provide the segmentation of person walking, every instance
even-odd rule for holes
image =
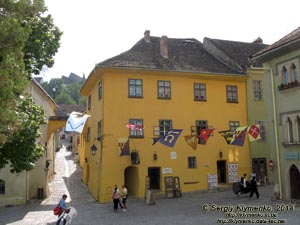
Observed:
[[[256,177],[254,174],[251,179],[250,186],[251,184],[251,190],[249,198],[250,200],[255,192],[256,195],[258,200],[260,198],[259,191],[258,193],[257,184]]]
[[[122,188],[122,199],[123,209],[121,210],[126,211],[127,211],[127,203],[128,191],[125,185],[123,183]]]
[[[239,184],[240,190],[238,193],[239,197],[241,194],[247,194],[250,190],[248,189],[250,189],[248,185],[247,187],[247,183],[250,183],[248,182],[247,181],[247,177],[246,179],[247,174],[245,173],[244,173],[240,180]]]
[[[67,198],[67,195],[65,194],[64,193],[61,199],[60,198],[59,204],[58,204],[61,209],[61,213],[58,215],[58,219],[56,225],[59,225],[61,221],[62,219],[63,221],[63,225],[66,225],[66,221],[67,223],[65,216],[65,215],[68,211],[68,209],[65,202]]]
[[[122,204],[121,206],[120,199],[121,195],[119,190],[117,186],[118,185],[115,185],[113,191],[112,197],[114,205],[114,212],[117,212],[119,203],[120,205],[120,206],[123,210]]]

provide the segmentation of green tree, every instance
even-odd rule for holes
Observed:
[[[17,121],[19,124],[20,129],[16,132],[14,132],[11,138],[5,144],[1,146],[0,151],[0,169],[4,167],[6,164],[10,164],[11,172],[20,172],[24,170],[29,170],[33,169],[35,163],[41,156],[44,151],[43,145],[37,142],[38,138],[42,135],[39,132],[40,126],[45,123],[45,114],[43,108],[39,106],[35,105],[31,98],[29,98],[22,101],[18,108],[18,112]]]
[[[37,137],[26,128],[30,120],[35,121],[38,117],[25,117],[21,107],[20,96],[29,85],[32,73],[37,74],[45,67],[51,67],[53,64],[53,57],[59,47],[59,41],[62,34],[54,24],[50,15],[45,16],[46,8],[44,4],[44,0],[0,0],[0,109],[0,169],[7,163],[10,163],[14,171],[20,172],[24,169],[28,170],[32,168],[31,163],[35,162],[40,155],[41,151],[41,146],[37,145],[26,145],[23,143],[33,143],[32,139]]]
[[[47,82],[42,83],[41,85],[52,98],[55,99],[60,95],[63,90],[63,82],[61,78],[53,78],[55,79],[51,79],[49,83]]]
[[[86,97],[81,95],[79,101],[78,100],[78,105],[85,106],[86,104]]]
[[[85,101],[86,101],[85,97],[80,94],[80,90],[82,86],[84,81],[77,83],[63,85],[63,79],[59,78],[55,78],[48,81],[50,82],[45,82],[41,84],[42,86],[47,92],[55,101],[58,104],[63,104],[67,105],[71,104],[76,105],[85,105]]]
[[[61,93],[55,100],[56,103],[59,104],[74,105],[76,105],[76,102],[72,99],[70,95],[66,93]]]
[[[39,74],[43,67],[52,67],[54,63],[54,59],[53,58],[57,51],[60,46],[59,40],[62,34],[56,26],[54,26],[52,17],[49,15],[45,17],[40,17],[42,16],[32,18],[30,23],[31,25],[31,30],[30,35],[25,44],[24,51],[24,59],[26,71],[30,74],[32,73]]]
[[[79,104],[79,100],[81,96],[80,91],[80,90],[82,86],[82,84],[78,83],[72,83],[74,84],[70,84],[66,86],[66,90],[65,90],[67,94],[69,94],[71,98],[75,101],[77,105]]]

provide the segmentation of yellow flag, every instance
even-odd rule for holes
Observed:
[[[187,135],[189,136],[185,136],[185,140],[189,146],[190,145],[195,151],[197,148],[197,136],[195,135]]]

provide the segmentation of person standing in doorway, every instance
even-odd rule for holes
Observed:
[[[127,211],[127,203],[128,191],[125,185],[123,183],[122,188],[122,199],[123,209],[121,210],[126,211]]]

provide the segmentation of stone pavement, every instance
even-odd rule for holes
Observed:
[[[182,198],[169,198],[161,197],[156,200],[156,205],[146,205],[145,201],[131,198],[128,199],[128,212],[123,212],[113,213],[113,203],[98,204],[89,193],[86,186],[81,183],[81,169],[77,163],[74,163],[74,158],[70,152],[66,152],[65,145],[60,151],[56,153],[56,174],[53,181],[48,185],[51,193],[48,198],[42,201],[34,201],[27,205],[8,208],[0,208],[0,225],[55,225],[57,218],[52,211],[64,192],[68,195],[67,205],[76,208],[78,212],[78,216],[72,220],[72,224],[87,225],[161,225],[197,225],[204,224],[208,225],[219,224],[259,224],[258,219],[276,219],[272,221],[260,221],[269,224],[272,222],[284,222],[291,225],[299,224],[300,212],[299,208],[290,207],[289,202],[281,200],[271,202],[272,188],[271,184],[258,189],[263,199],[254,199],[249,200],[244,196],[238,197],[234,195],[231,189],[201,193],[184,193]],[[232,217],[226,217],[224,210],[228,212],[232,209],[235,209],[232,213],[227,215]],[[246,223],[242,220],[238,221],[233,219],[246,219],[255,219]],[[248,210],[246,214],[243,214],[242,209]],[[245,216],[242,218],[235,218],[232,216]],[[227,221],[222,221],[217,219],[232,219]],[[272,218],[267,216],[277,216]],[[259,211],[256,207],[259,206]]]

